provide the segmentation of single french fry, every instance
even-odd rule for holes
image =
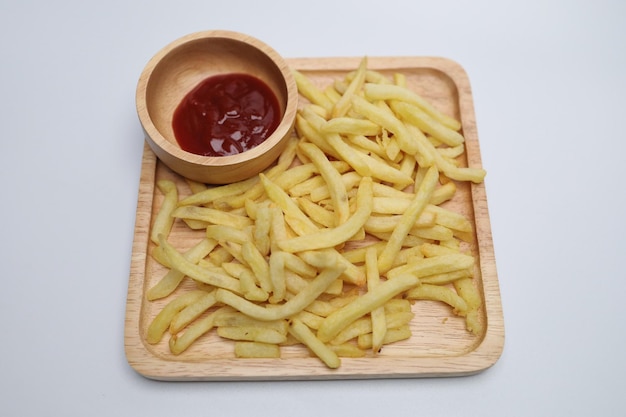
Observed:
[[[352,98],[362,87],[366,79],[367,67],[367,57],[363,57],[353,77],[345,90],[339,99],[334,105],[331,111],[331,118],[336,118],[345,116],[350,108]]]
[[[169,332],[172,334],[176,334],[184,328],[190,323],[213,306],[215,305],[216,301],[214,291],[208,292],[197,299],[178,312],[172,319],[169,328]]]
[[[382,305],[371,311],[372,333],[373,340],[372,345],[372,350],[375,354],[379,352],[382,346],[385,334],[387,330],[387,326],[384,307]],[[380,277],[378,269],[377,258],[378,254],[375,248],[370,247],[366,252],[365,261],[368,292],[374,290],[380,283]]]
[[[304,344],[330,368],[335,369],[341,365],[341,361],[335,352],[316,337],[316,335],[298,319],[293,319],[289,328],[289,332],[297,339]]]
[[[417,191],[415,197],[403,215],[401,220],[392,233],[386,247],[380,255],[378,261],[380,273],[387,272],[392,266],[394,257],[396,256],[402,246],[404,240],[427,204],[436,186],[438,178],[438,170],[434,167],[430,167],[423,182]]]
[[[443,302],[449,305],[453,308],[454,313],[461,316],[466,316],[468,309],[467,302],[454,291],[450,288],[446,286],[427,284],[422,283],[420,286],[410,289],[407,293],[407,299],[426,300],[430,300]]]
[[[234,345],[235,358],[280,358],[280,347],[276,344],[272,344],[259,342],[237,341]]]
[[[178,193],[177,188],[174,182],[167,180],[157,180],[157,186],[164,195],[164,198],[160,208],[155,217],[155,219],[151,229],[150,238],[152,242],[158,245],[158,235],[160,234],[169,235],[175,219],[172,214],[176,208],[178,201]]]

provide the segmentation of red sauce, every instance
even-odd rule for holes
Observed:
[[[172,124],[175,136],[182,149],[192,153],[207,156],[224,156],[238,154],[259,145],[273,133],[280,121],[280,109],[278,101],[272,90],[262,81],[250,75],[236,73],[213,76],[203,81],[185,96],[175,111]]]

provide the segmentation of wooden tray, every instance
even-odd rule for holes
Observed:
[[[148,236],[152,220],[163,198],[155,186],[157,179],[168,178],[177,182],[181,194],[189,193],[185,181],[159,162],[149,148],[144,146],[128,292],[125,327],[125,348],[128,361],[132,368],[145,377],[162,380],[257,380],[437,377],[467,375],[485,370],[499,360],[504,344],[504,326],[485,189],[484,184],[460,184],[455,199],[450,203],[474,222],[476,234],[471,250],[478,260],[475,279],[483,292],[485,333],[477,337],[466,331],[464,319],[452,315],[448,307],[436,302],[422,301],[415,303],[413,308],[416,315],[412,323],[413,338],[387,346],[380,355],[354,359],[342,358],[342,366],[336,370],[328,369],[302,346],[283,348],[281,359],[234,359],[232,342],[222,340],[213,332],[203,337],[180,356],[170,354],[166,338],[157,345],[149,345],[144,339],[149,323],[170,298],[148,303],[145,292],[160,279],[166,271],[149,256],[152,246]],[[466,141],[466,156],[468,165],[481,166],[480,154],[470,85],[465,71],[457,64],[447,59],[424,57],[368,57],[368,67],[392,76],[396,71],[405,74],[410,88],[427,98],[442,110],[460,120]],[[326,85],[358,67],[361,57],[347,58],[308,58],[288,60],[290,65],[306,74],[320,85]],[[182,226],[171,231],[179,247],[190,246],[197,241],[197,235]]]

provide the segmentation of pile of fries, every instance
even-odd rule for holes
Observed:
[[[146,293],[149,301],[170,297],[166,305],[152,320],[145,336],[148,343],[157,344],[168,334],[171,353],[178,355],[212,329],[222,338],[232,340],[236,358],[279,358],[282,347],[302,343],[329,368],[339,368],[342,357],[363,357],[368,351],[377,356],[385,345],[411,338],[412,304],[421,300],[434,300],[448,304],[453,313],[464,318],[468,332],[483,334],[482,296],[474,280],[475,260],[464,243],[473,241],[473,225],[466,217],[441,206],[455,195],[458,181],[482,182],[486,172],[479,167],[463,167],[459,162],[465,150],[460,123],[437,109],[406,86],[404,75],[398,74],[391,79],[368,68],[364,57],[357,69],[325,88],[317,86],[301,72],[294,71],[302,101],[293,138],[274,166],[254,178],[223,186],[209,186],[186,180],[193,193],[181,199],[174,182],[162,179],[156,184],[164,197],[151,229],[152,257],[169,271]],[[201,240],[184,252],[167,241],[175,221],[184,222],[189,229],[204,231]],[[176,291],[185,278],[196,283],[193,290]]]

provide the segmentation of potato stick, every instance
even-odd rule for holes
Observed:
[[[412,336],[411,331],[408,325],[397,328],[390,328],[387,332],[383,341],[383,345],[385,345],[404,340],[408,339]],[[372,333],[369,334],[364,334],[359,336],[357,340],[357,346],[361,349],[372,349]]]
[[[311,123],[301,114],[297,114],[295,126],[300,137],[305,139],[316,145],[326,154],[338,160],[341,159],[340,155],[326,141],[324,135],[311,125]]]
[[[443,246],[439,244],[428,243],[424,243],[418,247],[421,253],[426,257],[432,257],[444,255],[455,254],[459,254],[459,251],[456,249]]]
[[[317,269],[303,261],[300,257],[294,254],[289,253],[285,252],[280,252],[284,260],[285,267],[295,273],[302,277],[309,278],[314,278],[317,274]]]
[[[355,153],[347,142],[345,142],[339,134],[330,132],[326,133],[321,132],[326,121],[324,119],[313,113],[312,113],[305,108],[302,112],[303,117],[307,119],[313,128],[320,132],[323,140],[335,150],[335,154],[338,155],[340,160],[344,160],[346,162],[356,171],[363,176],[370,176],[371,174],[370,168],[362,158],[360,153]],[[309,145],[309,143],[303,142],[299,146],[305,154],[307,156],[320,168],[313,158],[302,147],[304,144]],[[324,156],[326,158],[322,149],[318,147],[318,149]]]
[[[364,224],[371,213],[372,191],[372,179],[369,177],[364,177],[361,182],[357,198],[357,209],[353,215],[344,223],[332,229],[323,229],[311,234],[297,237],[277,243],[281,249],[291,253],[326,248],[331,248],[344,242],[359,231]]]
[[[425,211],[432,213],[436,216],[436,223],[442,226],[452,229],[464,232],[472,232],[473,228],[469,220],[462,215],[458,213],[442,207],[431,204],[426,206]]]
[[[149,301],[151,301],[165,297],[171,294],[178,286],[183,279],[185,275],[179,271],[171,268],[161,280],[147,291],[146,296]],[[182,255],[192,263],[197,263],[211,252],[217,245],[217,241],[216,240],[204,238]]]
[[[204,191],[193,194],[177,202],[179,206],[192,205],[203,205],[211,203],[215,200],[225,197],[241,194],[250,188],[255,184],[259,182],[259,178],[255,176],[254,177],[234,183],[219,186],[215,186],[208,188]]]
[[[240,358],[280,358],[280,350],[279,345],[259,342],[237,341],[234,345],[234,349],[235,357]]]
[[[217,300],[238,310],[245,314],[260,320],[267,321],[277,320],[289,317],[302,310],[326,290],[334,280],[338,278],[343,270],[342,266],[336,265],[334,267],[325,269],[300,292],[283,304],[271,308],[267,308],[250,302],[230,291],[218,289],[216,293]]]
[[[438,178],[438,170],[434,167],[429,168],[426,176],[416,193],[415,197],[403,215],[401,220],[392,233],[386,247],[380,255],[378,260],[379,266],[379,270],[382,274],[390,269],[394,259],[402,246],[404,240],[427,204],[437,184]]]
[[[386,244],[387,243],[383,241],[371,243],[367,246],[363,246],[342,251],[342,255],[350,262],[355,263],[365,263],[365,255],[366,251],[370,248],[374,248],[378,256],[381,252]]]
[[[380,351],[387,328],[384,307],[381,305],[371,311],[372,333],[373,340],[372,345],[372,350],[375,355]],[[377,257],[378,255],[376,249],[371,247],[366,251],[365,264],[366,268],[367,290],[372,292],[380,283],[380,279],[377,262]]]
[[[449,182],[437,188],[433,193],[431,197],[430,203],[434,205],[439,205],[449,200],[453,197],[456,192],[456,186],[454,182]]]
[[[390,323],[394,322],[394,313],[405,313],[407,312],[413,314],[411,308],[412,303],[408,300],[401,298],[395,298],[388,301],[384,304],[385,311],[388,316],[388,322]],[[397,327],[396,325],[391,327]]]
[[[401,73],[395,73],[394,72],[393,79],[394,84],[399,86],[405,88],[407,87],[407,83],[405,74]]]
[[[464,278],[471,278],[472,274],[471,269],[462,269],[454,271],[430,275],[420,278],[420,281],[425,284],[442,285],[450,284],[457,280]]]
[[[318,331],[317,335],[320,340],[327,342],[331,340],[344,328],[355,320],[365,315],[397,295],[419,284],[419,279],[413,275],[407,274],[395,278],[395,279],[382,282],[372,290],[367,292],[353,302],[345,306],[333,313],[323,321]]]
[[[249,341],[276,344],[286,342],[286,336],[273,329],[249,326],[251,327],[229,327],[219,326],[217,329],[217,334],[221,337],[227,339]]]
[[[318,231],[318,227],[301,211],[297,205],[282,188],[279,187],[263,174],[260,174],[262,184],[268,197],[287,215],[298,220],[297,224],[298,228],[294,230],[298,235],[307,234]]]
[[[334,226],[339,226],[347,221],[350,215],[350,211],[349,207],[346,187],[343,183],[341,174],[332,166],[324,153],[319,148],[312,144],[303,142],[300,146],[305,155],[309,157],[314,165],[317,167],[321,175],[324,179],[328,187],[330,195],[337,218],[337,222]]]
[[[164,334],[167,330],[173,318],[176,314],[187,306],[193,303],[206,294],[206,292],[201,290],[197,290],[188,292],[170,301],[157,315],[153,320],[148,328],[146,336],[146,341],[150,344],[155,344],[159,342]]]
[[[172,181],[166,180],[157,181],[157,186],[164,195],[164,198],[160,208],[155,217],[150,236],[152,242],[158,245],[158,235],[161,234],[168,236],[170,232],[175,219],[172,217],[172,213],[176,208],[178,201],[178,193],[176,185]]]
[[[451,254],[447,255],[442,255],[429,258],[416,259],[409,263],[392,269],[388,271],[387,276],[390,279],[407,274],[411,274],[419,277],[450,272],[458,270],[464,270],[473,266],[474,262],[474,258],[470,255],[458,254]]]
[[[310,329],[298,319],[293,319],[290,324],[289,331],[293,336],[306,346],[323,362],[331,369],[336,369],[341,365],[341,361],[335,352],[318,339]]]
[[[443,157],[445,158],[452,159],[456,158],[462,155],[465,151],[465,146],[462,144],[452,147],[445,148],[437,147],[436,149],[439,154]]]
[[[306,214],[314,221],[320,225],[327,228],[333,228],[336,224],[336,218],[334,212],[331,211],[315,203],[308,198],[298,198],[297,201],[298,205],[302,210]]]
[[[259,183],[256,183],[251,186],[243,193],[235,196],[216,199],[212,204],[217,208],[223,210],[229,210],[244,207],[246,200],[255,200],[261,197],[264,191],[264,187]],[[267,169],[262,173],[272,180],[277,178],[287,170],[292,164],[296,154],[298,140],[290,140],[285,150],[280,155],[277,164]]]
[[[301,72],[293,69],[293,74],[300,94],[312,103],[320,106],[330,113],[335,104],[311,81],[311,79]]]
[[[280,302],[285,299],[286,293],[285,260],[285,252],[279,251],[272,252],[269,258],[269,278],[271,282],[272,294],[269,299],[270,303],[274,304]]]
[[[247,226],[252,225],[252,221],[248,217],[233,214],[212,208],[193,206],[182,206],[173,211],[172,216],[178,218],[200,220],[213,224],[226,225],[242,229]]]
[[[240,292],[240,285],[239,281],[226,274],[215,269],[211,270],[201,267],[189,261],[172,246],[165,239],[164,235],[159,235],[159,243],[164,249],[166,255],[169,259],[173,269],[176,269],[193,279],[207,284],[226,289],[238,293]]]
[[[341,98],[341,94],[331,85],[328,85],[323,91],[324,93],[335,106],[337,102]],[[323,112],[324,117],[328,117],[328,112]]]
[[[334,249],[324,249],[326,250],[310,251],[301,252],[297,254],[307,263],[320,269],[333,266],[333,262],[337,262],[344,270],[341,276],[342,280],[360,287],[365,284],[365,273],[351,262]]]
[[[361,175],[356,172],[352,171],[341,175],[341,181],[345,188],[347,193],[352,189],[358,186],[362,177]],[[332,187],[330,187],[325,183],[320,186],[310,191],[310,196],[311,200],[315,202],[319,202],[326,199],[332,197],[330,195]]]
[[[458,167],[452,164],[439,153],[434,151],[435,158],[435,162],[442,172],[449,178],[459,181],[470,181],[474,183],[481,183],[486,175],[486,171],[484,169],[475,167]]]
[[[484,326],[480,317],[482,304],[482,298],[472,278],[465,278],[454,281],[453,284],[457,292],[467,303],[466,326],[469,331],[476,335],[481,335],[484,331]]]
[[[258,280],[262,289],[269,293],[273,290],[272,281],[270,277],[270,267],[264,256],[259,252],[255,245],[252,242],[248,241],[242,244],[241,248],[242,252],[242,256],[246,264],[251,268]]]
[[[182,335],[172,335],[169,341],[169,346],[170,350],[174,355],[178,355],[183,352],[200,337],[210,331],[214,326],[214,321],[222,312],[231,310],[231,307],[223,307],[192,323],[185,331]]]
[[[461,316],[466,316],[468,309],[467,303],[453,290],[449,287],[445,286],[428,284],[423,284],[418,287],[409,290],[406,295],[408,299],[425,300],[439,301],[447,304],[453,308],[454,314]]]
[[[361,335],[371,333],[373,332],[372,318],[365,316],[358,319],[342,330],[330,343],[332,345],[342,344]],[[388,312],[385,305],[378,308],[382,308],[385,314],[386,326],[386,331],[407,325],[415,315],[414,313],[410,311],[410,304],[409,306],[409,310]]]
[[[373,178],[377,178],[379,180],[405,187],[414,183],[413,178],[412,178],[393,166],[373,156],[359,151],[355,149],[355,151],[359,152],[363,159],[369,166],[371,170]]]
[[[386,156],[385,151],[381,145],[377,142],[366,137],[362,135],[347,135],[347,141],[351,143],[353,147],[357,147],[362,149],[363,151],[370,152],[380,157]]]
[[[345,116],[350,108],[352,97],[359,91],[360,91],[365,81],[367,69],[367,58],[363,57],[354,75],[347,88],[343,93],[340,98],[335,104],[331,112],[331,118],[335,118]]]
[[[403,151],[409,154],[414,155],[421,151],[416,141],[412,139],[404,124],[393,115],[382,111],[375,105],[371,103],[359,96],[352,97],[352,108],[358,113],[387,130],[393,133],[398,140],[398,144]],[[431,159],[424,159],[424,165],[428,165],[432,164]]]
[[[440,241],[452,239],[454,236],[454,231],[448,228],[438,225],[434,225],[430,227],[412,227],[409,231],[409,235],[413,235],[420,238],[430,240],[436,240]]]
[[[206,230],[206,237],[210,239],[217,240],[221,242],[226,241],[242,244],[245,242],[250,241],[252,238],[251,234],[247,231],[236,227],[225,225],[208,225],[205,230]]]
[[[302,322],[308,327],[314,330],[318,329],[324,319],[324,317],[315,314],[305,310],[304,310],[291,317],[294,319],[300,320]]]
[[[333,345],[328,346],[338,357],[343,358],[347,357],[348,358],[360,358],[365,356],[365,351],[359,348],[351,343],[343,343],[345,344]]]
[[[416,126],[425,133],[430,135],[449,146],[456,146],[464,143],[464,137],[457,131],[453,130],[431,117],[417,106],[404,102],[393,100],[389,104],[395,113],[399,115],[401,119]]]
[[[192,303],[188,305],[177,313],[172,319],[169,328],[169,332],[172,334],[176,334],[201,315],[213,306],[215,305],[216,301],[214,291],[210,292],[207,292]]]
[[[338,117],[329,120],[322,124],[321,123],[320,129],[321,133],[325,134],[332,133],[344,135],[358,135],[363,137],[368,136],[376,136],[382,133],[381,127],[377,124],[367,119],[359,119],[351,117]]]
[[[364,83],[363,88],[365,96],[370,100],[398,100],[407,102],[415,105],[423,110],[433,118],[454,131],[458,131],[462,126],[458,121],[436,109],[433,105],[416,93],[408,89],[399,86],[389,85],[384,85],[373,83]]]

